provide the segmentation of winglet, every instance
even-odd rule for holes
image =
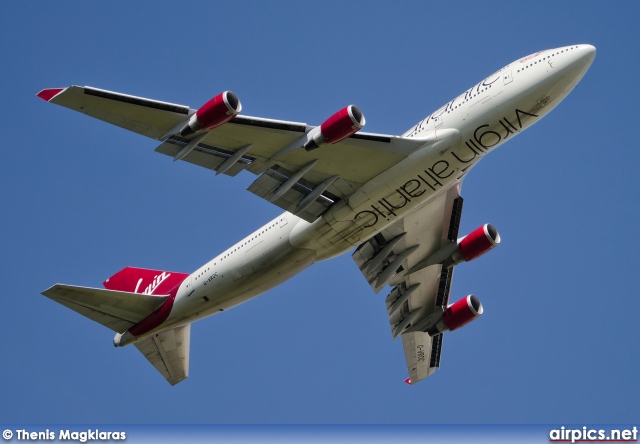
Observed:
[[[53,88],[51,89],[44,89],[37,94],[37,98],[38,97],[48,102],[66,88]]]
[[[411,385],[411,378],[406,378],[404,381],[405,383]]]

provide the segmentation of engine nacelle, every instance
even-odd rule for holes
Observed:
[[[478,298],[473,295],[469,295],[459,300],[450,306],[444,311],[441,319],[428,329],[427,333],[431,336],[439,334],[446,331],[453,331],[467,324],[475,319],[483,313],[483,308]]]
[[[211,130],[227,122],[237,115],[241,110],[242,106],[237,96],[232,91],[225,91],[210,100],[200,107],[190,118],[188,122],[180,132],[181,136],[185,137],[195,133],[201,130]]]
[[[308,151],[315,149],[324,144],[334,144],[341,141],[359,131],[365,124],[365,119],[363,114],[359,108],[354,105],[349,105],[334,114],[330,117],[319,127],[314,129],[310,139],[304,144],[304,148]]]
[[[463,262],[467,262],[477,258],[492,249],[500,243],[500,238],[499,234],[494,226],[490,224],[484,224],[471,232],[459,242],[457,248],[450,257],[443,262],[443,266],[446,268]]]

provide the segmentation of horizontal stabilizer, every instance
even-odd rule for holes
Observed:
[[[148,316],[166,300],[168,295],[155,296],[134,293],[60,284],[56,284],[43,292],[43,295],[118,333],[122,333]]]
[[[145,357],[162,375],[172,386],[188,377],[189,367],[190,335],[190,324],[155,334],[134,344],[136,347]]]

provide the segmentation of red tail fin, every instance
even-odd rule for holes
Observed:
[[[185,280],[190,275],[188,274],[158,270],[154,270],[132,267],[126,267],[107,279],[103,284],[106,289],[111,290],[123,291],[136,293],[161,295],[168,294],[174,288]]]

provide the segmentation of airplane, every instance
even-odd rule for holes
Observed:
[[[233,245],[192,273],[126,267],[104,281],[102,289],[56,284],[41,294],[115,331],[114,346],[134,344],[172,386],[189,377],[190,323],[234,307],[279,285],[313,264],[352,251],[355,263],[376,294],[387,287],[391,288],[385,299],[392,337],[402,339],[409,377],[404,381],[413,385],[439,369],[444,333],[465,326],[483,313],[483,306],[474,294],[448,304],[454,266],[479,257],[501,243],[498,230],[486,223],[462,237],[458,236],[463,200],[460,194],[463,178],[484,156],[540,120],[569,94],[589,69],[596,55],[595,46],[581,44],[540,51],[512,62],[460,94],[399,136],[360,132],[366,123],[363,112],[354,105],[345,106],[317,127],[301,123],[240,115],[242,104],[233,91],[223,91],[198,109],[86,86],[46,89],[36,94],[40,98],[162,142],[154,151],[231,177],[245,170],[258,177],[247,190],[283,209],[284,213]]]

